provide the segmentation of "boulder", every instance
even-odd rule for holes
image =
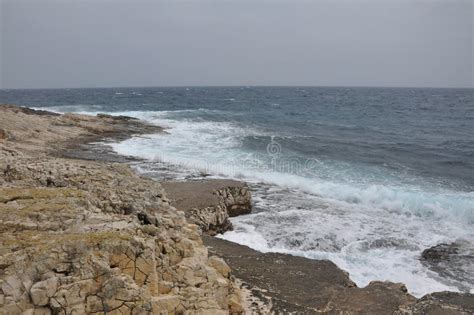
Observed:
[[[424,250],[421,255],[422,259],[423,260],[433,262],[437,262],[449,260],[450,258],[458,253],[459,249],[459,245],[456,243],[451,243],[449,244],[443,243],[437,245],[430,248]]]
[[[34,305],[39,306],[44,306],[48,304],[50,298],[54,296],[58,286],[58,278],[53,277],[46,280],[38,282],[33,285],[30,290],[30,295]]]
[[[178,209],[185,212],[188,221],[196,224],[205,232],[210,235],[213,235],[232,230],[232,224],[228,218],[250,213],[252,209],[250,190],[246,184],[242,182],[231,180],[206,179],[204,180],[185,182],[165,182],[163,185],[167,194],[171,200],[172,205]]]
[[[235,185],[237,186],[229,186],[216,191],[215,193],[220,197],[222,203],[224,204],[229,217],[234,217],[242,215],[251,213],[252,208],[251,199],[251,195],[250,191],[247,186]]]
[[[455,283],[458,288],[465,292],[470,292],[472,289],[472,283],[474,283],[474,243],[471,241],[461,239],[451,243],[442,243],[434,246],[423,251],[420,258],[421,261],[426,267],[442,276],[442,278],[447,279]]]

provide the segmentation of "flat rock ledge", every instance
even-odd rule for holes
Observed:
[[[418,299],[408,293],[404,284],[397,283],[374,281],[365,287],[359,289],[350,279],[348,274],[329,261],[325,260],[315,260],[285,254],[273,253],[260,253],[248,247],[217,238],[203,235],[203,240],[212,254],[224,258],[232,270],[234,275],[240,280],[241,289],[250,291],[258,300],[250,303],[249,307],[252,314],[369,314],[396,314],[400,315],[425,314],[439,315],[444,314],[474,314],[474,295],[466,293],[440,292],[430,294]],[[268,311],[262,311],[262,304],[267,307]]]
[[[189,221],[196,224],[205,232],[210,235],[214,235],[225,232],[232,229],[232,225],[228,218],[250,213],[252,209],[250,191],[246,184],[242,182],[231,180],[210,179],[205,180],[182,182],[163,182],[162,185],[173,206],[184,212]]]

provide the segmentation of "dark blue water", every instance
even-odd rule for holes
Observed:
[[[155,164],[164,162],[187,171],[204,171],[213,175],[243,179],[250,183],[253,190],[255,209],[254,214],[233,219],[235,230],[222,236],[262,251],[278,251],[314,258],[330,259],[350,272],[352,279],[362,286],[373,280],[389,280],[407,283],[410,292],[418,295],[439,290],[474,290],[473,265],[466,262],[466,269],[452,278],[434,274],[419,262],[420,251],[441,242],[464,241],[474,244],[474,89],[350,88],[274,87],[192,87],[187,88],[126,88],[104,89],[18,90],[0,91],[0,103],[9,103],[64,112],[125,114],[170,128],[168,134],[134,138],[112,145],[117,152],[139,156],[150,161],[137,166],[138,170],[151,170]]]
[[[0,102],[39,107],[59,107],[64,110],[76,111],[77,109],[114,112],[133,111],[169,111],[199,109],[220,110],[213,112],[200,113],[190,112],[181,113],[180,117],[217,121],[232,121],[244,128],[259,128],[269,134],[274,135],[283,148],[298,156],[341,161],[363,165],[374,165],[405,173],[409,172],[457,189],[468,191],[474,190],[474,101],[472,89],[319,88],[283,88],[279,87],[243,88],[236,87],[208,88],[197,88],[68,89],[54,90],[18,90],[0,91]],[[245,138],[243,145],[248,150],[261,150],[266,148],[267,136]]]

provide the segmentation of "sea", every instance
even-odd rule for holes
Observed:
[[[166,128],[164,133],[133,137],[122,142],[107,142],[117,153],[142,158],[131,165],[139,172],[159,180],[198,180],[204,178],[232,178],[248,182],[253,193],[253,210],[252,214],[231,218],[235,229],[218,237],[264,252],[278,252],[310,258],[330,260],[349,273],[350,278],[361,288],[372,281],[402,282],[417,297],[436,291],[448,290],[474,293],[474,89],[310,87],[243,87],[180,87],[67,89],[0,90],[0,102],[56,111],[90,114],[103,113],[132,116]],[[464,244],[462,258],[453,266],[446,264],[443,272],[432,270],[421,258],[422,251],[437,244],[453,242]]]

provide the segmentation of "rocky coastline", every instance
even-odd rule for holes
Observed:
[[[233,228],[229,217],[249,213],[251,209],[251,194],[245,183],[227,180],[211,180],[161,183],[136,175],[127,164],[131,158],[116,155],[105,147],[91,143],[107,139],[124,139],[132,135],[165,132],[162,128],[145,123],[129,117],[101,115],[95,117],[75,114],[59,114],[0,104],[0,314],[288,314],[474,314],[474,295],[466,293],[440,292],[417,299],[409,294],[403,284],[376,281],[363,288],[358,288],[344,271],[331,262],[311,260],[282,254],[260,253],[243,246],[212,237]],[[422,259],[439,269],[439,249],[425,252]],[[448,257],[453,250],[444,250]]]
[[[125,164],[61,156],[73,146],[107,137],[114,137],[140,133],[159,132],[160,128],[125,118],[115,118],[106,116],[92,117],[72,114],[60,115],[9,106],[0,106],[1,140],[0,147],[0,314],[214,314],[243,313],[240,291],[231,276],[227,265],[220,257],[210,256],[201,239],[198,227],[187,222],[184,213],[171,206],[160,184],[149,179],[139,177]]]

